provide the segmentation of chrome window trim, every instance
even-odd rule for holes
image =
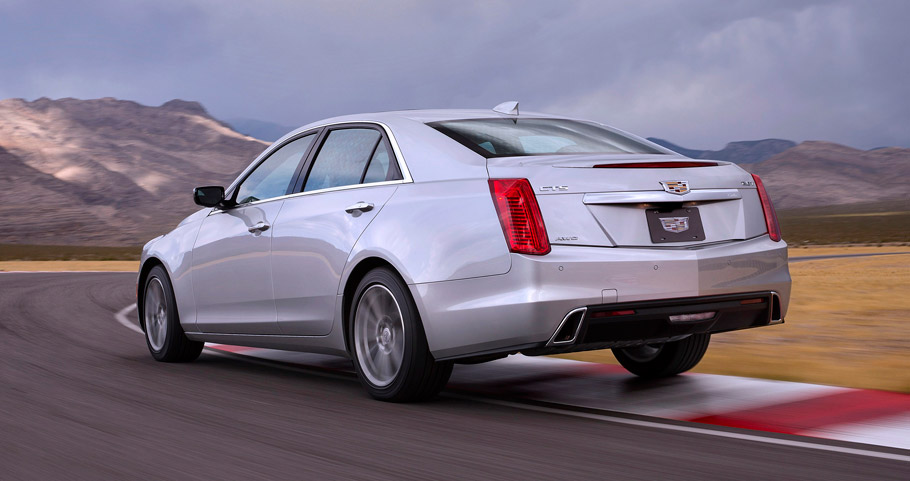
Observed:
[[[410,183],[413,181],[397,180],[386,181],[363,184],[354,184],[296,193],[275,197],[237,205],[225,210],[217,207],[213,208],[209,215],[220,213],[270,202],[306,196],[360,188],[368,188],[376,186],[398,185],[406,183]]]
[[[397,183],[412,183],[413,179],[408,168],[392,130],[384,123],[376,121],[351,120],[317,125],[290,136],[285,141],[280,143],[276,142],[262,153],[225,189],[225,193],[232,193],[241,180],[245,180],[249,173],[260,165],[271,154],[289,143],[312,133],[317,133],[321,129],[339,125],[354,124],[367,124],[379,126],[386,135],[391,145],[403,179],[394,181],[387,181],[365,184],[357,184],[350,186],[336,187],[307,192],[308,193],[316,193],[364,186]],[[243,206],[299,195],[300,193],[295,193],[244,204]]]

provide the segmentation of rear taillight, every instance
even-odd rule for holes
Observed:
[[[511,252],[536,255],[544,255],[551,251],[546,230],[535,195],[527,179],[491,179],[489,183],[495,206],[507,241]]]
[[[757,189],[764,215],[769,236],[774,241],[781,241],[781,234],[776,212],[759,176],[751,174]]]

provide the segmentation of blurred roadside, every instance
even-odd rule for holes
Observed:
[[[803,246],[790,248],[790,259],[819,256],[866,254],[888,254],[892,255],[808,260],[791,264],[793,287],[790,309],[784,325],[722,334],[714,337],[705,358],[695,371],[701,372],[896,391],[910,392],[910,372],[907,368],[907,355],[910,347],[910,254],[892,254],[910,251],[906,243],[880,246],[863,245],[847,246]],[[96,260],[0,260],[0,271],[138,271],[137,260]],[[617,364],[610,351],[594,351],[563,356],[572,359]],[[68,252],[72,257],[104,256],[103,248],[84,248]],[[25,249],[25,253],[38,257],[37,252]],[[136,256],[128,252],[121,252],[125,256]],[[4,250],[3,257],[13,254]]]

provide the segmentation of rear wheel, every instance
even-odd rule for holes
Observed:
[[[663,344],[651,344],[626,348],[616,348],[612,350],[614,355],[623,367],[632,373],[644,378],[658,378],[672,376],[690,370],[699,363],[706,351],[710,340],[710,334],[695,334],[682,340]]]
[[[379,400],[398,402],[418,401],[433,397],[444,387],[452,371],[453,362],[436,362],[430,353],[417,310],[404,282],[391,269],[377,268],[367,273],[356,289],[350,314],[349,331],[356,370],[362,384],[370,395]]]
[[[147,345],[151,354],[156,360],[164,362],[187,362],[197,359],[205,343],[189,340],[180,325],[173,289],[168,276],[163,267],[157,265],[150,272],[145,282],[141,318],[146,336]]]

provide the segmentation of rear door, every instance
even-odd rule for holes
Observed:
[[[288,142],[266,158],[235,188],[231,196],[238,205],[224,209],[213,209],[203,222],[194,246],[191,275],[197,310],[196,325],[201,332],[241,334],[279,334],[272,284],[272,271],[269,259],[272,239],[272,228],[285,202],[284,197],[292,188],[292,183],[317,135],[310,134]]]
[[[401,166],[382,127],[366,124],[348,124],[327,129],[324,133],[312,161],[307,166],[295,190],[298,194],[288,198],[273,226],[271,262],[278,323],[282,333],[292,335],[327,335],[332,329],[341,274],[356,241],[403,180]]]

